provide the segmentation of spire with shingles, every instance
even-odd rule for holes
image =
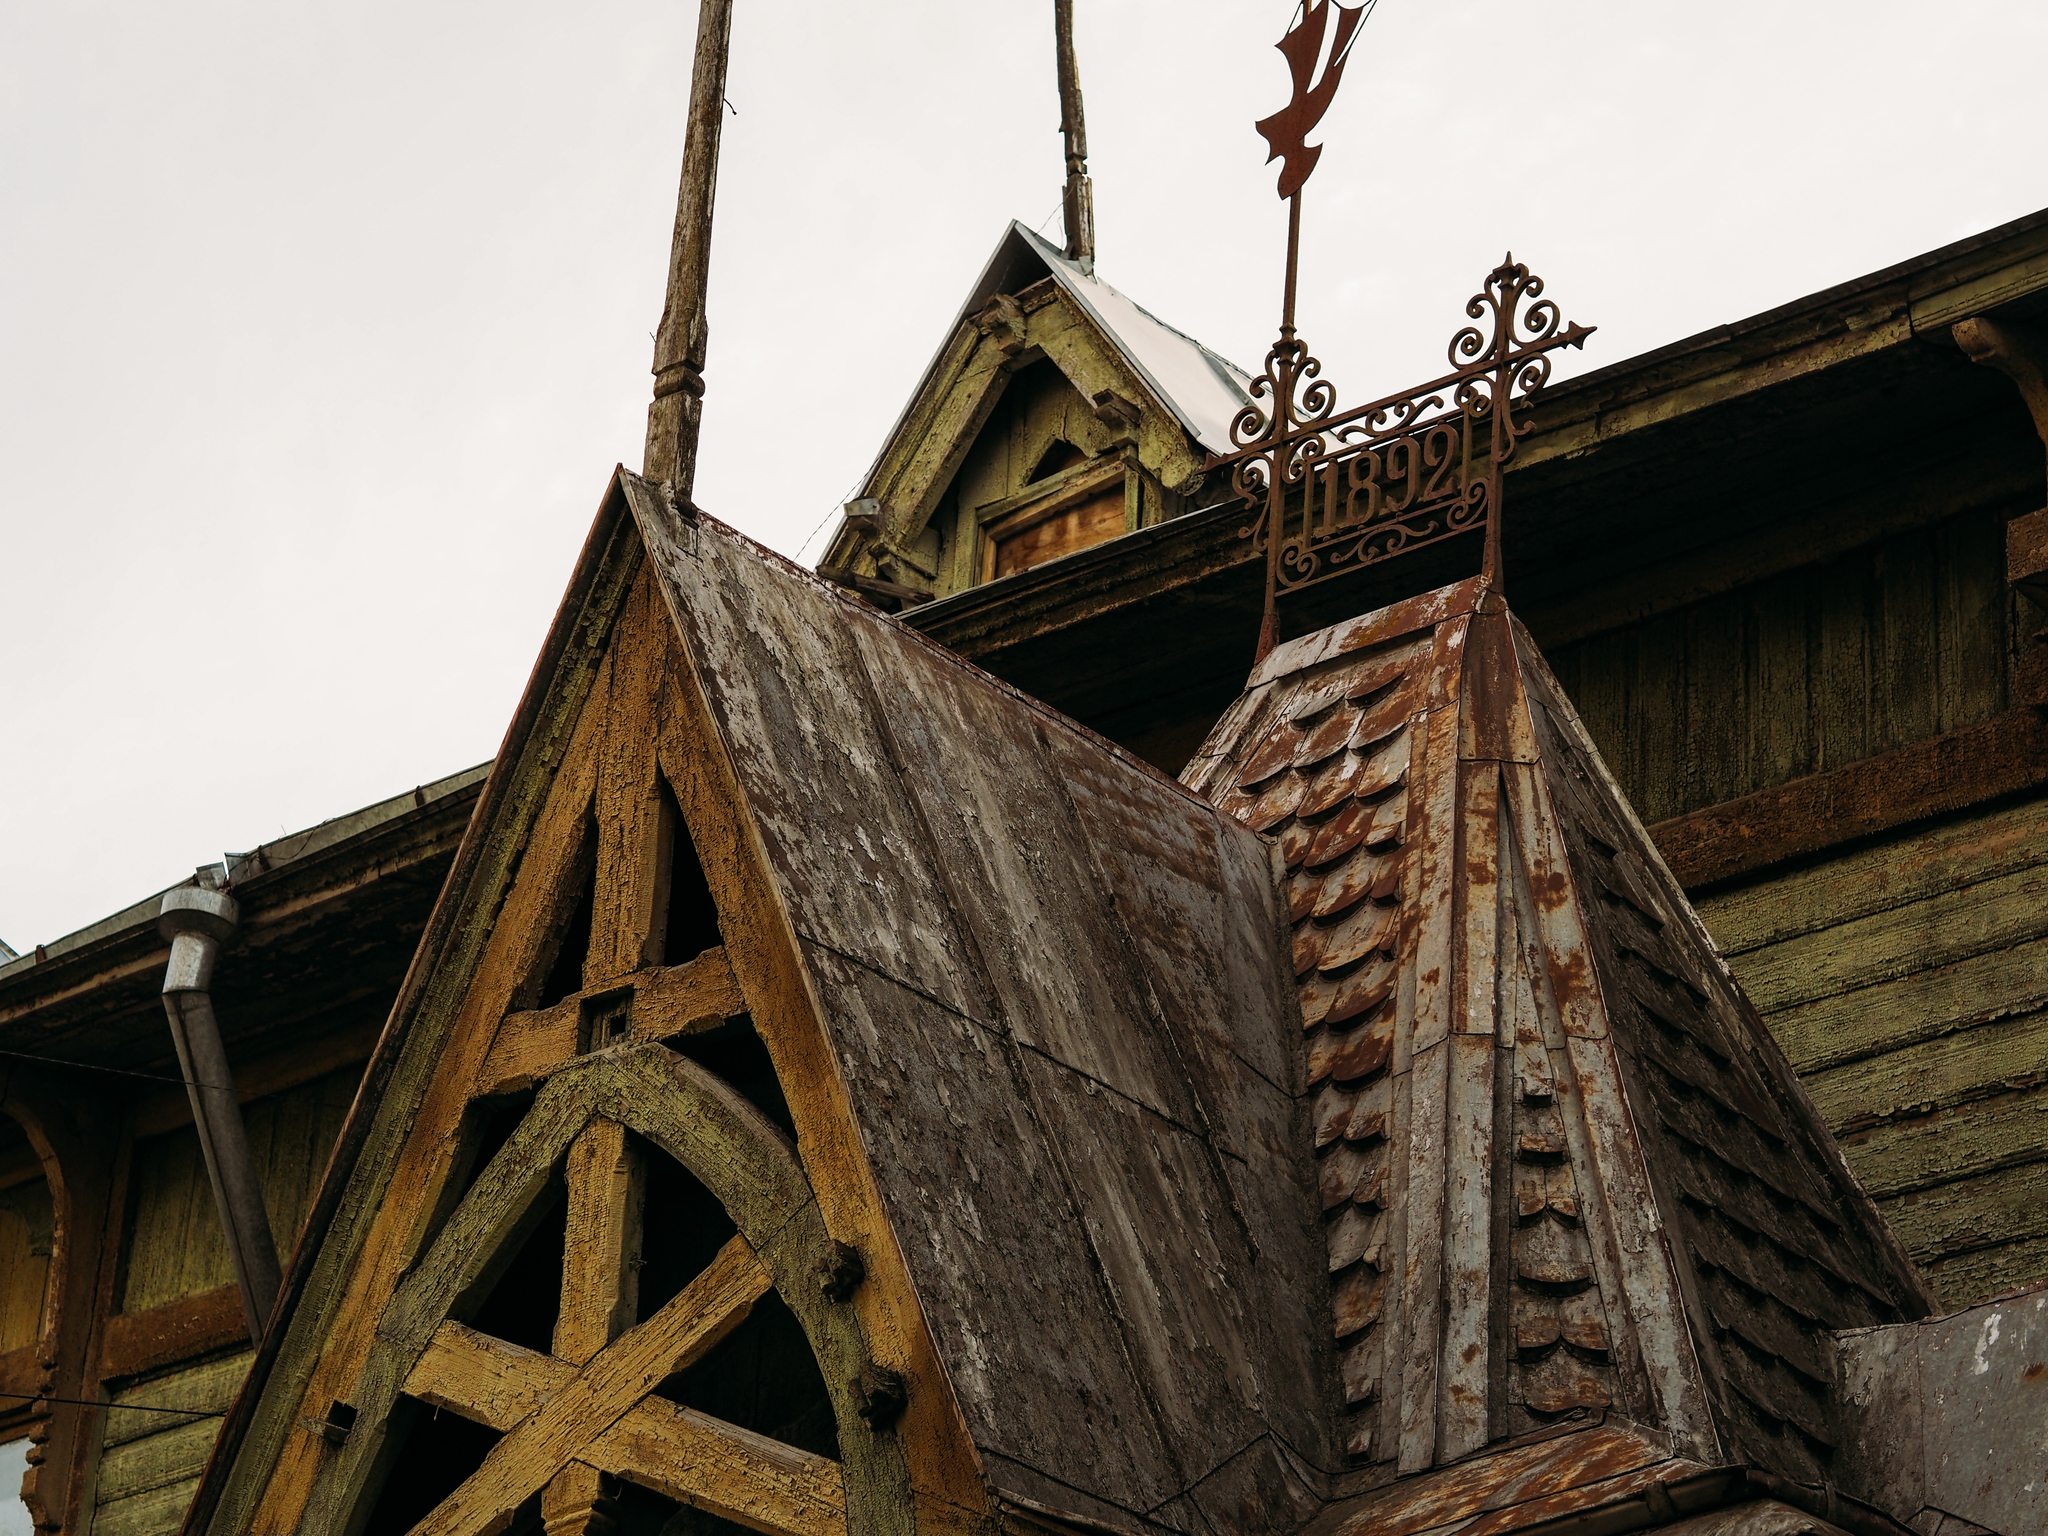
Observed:
[[[1917,1274],[1854,1176],[1521,626],[1482,579],[1458,584],[1275,648],[1183,776],[1246,825],[1277,840],[1289,909],[1348,1454],[1405,1478],[1576,1416],[1611,1410],[1670,1439],[1673,1453],[1701,1466],[1737,1461],[1803,1482],[1826,1481],[1840,1439],[1830,1332],[1922,1316],[1932,1309]]]

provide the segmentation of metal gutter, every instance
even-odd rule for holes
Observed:
[[[163,1000],[250,1336],[260,1341],[279,1289],[280,1271],[275,1246],[210,995],[210,984],[222,943],[233,935],[240,921],[237,902],[204,877],[197,884],[173,889],[163,897],[158,929],[171,945],[163,988]]]
[[[278,839],[245,853],[225,855],[223,864],[212,866],[221,884],[232,885],[310,857],[383,824],[481,784],[491,767],[489,761]],[[0,985],[39,966],[108,940],[155,929],[167,893],[193,884],[189,878],[78,930],[0,964]]]

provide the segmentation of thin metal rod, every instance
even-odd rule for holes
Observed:
[[[1066,173],[1063,205],[1066,236],[1065,256],[1092,271],[1095,258],[1095,234],[1092,203],[1092,184],[1086,173],[1087,148],[1083,108],[1073,36],[1073,0],[1054,0],[1058,83]]]
[[[0,1391],[0,1399],[19,1400],[31,1403],[84,1406],[113,1410],[166,1413],[194,1418],[225,1417],[225,1411],[194,1410],[151,1404],[130,1404],[4,1391]]]
[[[281,1283],[278,1258],[234,1091],[216,1085],[232,1082],[209,995],[203,991],[165,992],[163,1000],[180,1063],[185,1073],[195,1126],[227,1238],[229,1253],[251,1339],[260,1341]]]
[[[1289,215],[1288,238],[1281,333],[1283,337],[1291,339],[1295,334],[1296,300],[1300,235],[1301,191],[1297,190],[1289,199]]]
[[[687,501],[693,487],[701,422],[708,335],[706,304],[715,189],[731,23],[731,0],[702,0],[694,55],[687,135],[673,235],[667,290],[654,353],[654,397],[649,410],[643,472],[649,480],[672,485],[677,496]]]

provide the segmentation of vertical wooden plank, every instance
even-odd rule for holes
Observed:
[[[1840,767],[1871,753],[1867,648],[1868,628],[1867,597],[1870,580],[1870,555],[1859,550],[1823,566],[1820,581],[1817,770]]]
[[[1809,647],[1810,604],[1816,578],[1812,571],[1789,572],[1760,585],[1747,596],[1751,639],[1751,671],[1746,690],[1750,738],[1746,778],[1736,792],[1747,793],[1811,773],[1815,767],[1812,734],[1813,711]]]
[[[1689,766],[1702,752],[1690,738],[1688,729],[1717,728],[1694,717],[1686,683],[1693,669],[1688,654],[1689,615],[1681,611],[1652,620],[1636,629],[1629,704],[1638,745],[1637,784],[1631,793],[1646,820],[1662,820],[1689,809]]]
[[[1489,1383],[1498,1342],[1493,1335],[1496,1257],[1493,1248],[1496,1037],[1489,1033],[1455,1033],[1436,1052],[1447,1074],[1443,1256],[1444,1323],[1436,1398],[1437,1414],[1435,1459],[1442,1463],[1481,1449],[1489,1440]]]
[[[1408,843],[1418,866],[1410,920],[1415,926],[1415,960],[1416,994],[1412,1049],[1418,1055],[1447,1035],[1458,999],[1452,972],[1454,936],[1453,879],[1457,858],[1459,709],[1454,706],[1435,710],[1409,729],[1420,737],[1421,760],[1410,768]]]
[[[1938,629],[1937,570],[1939,531],[1918,530],[1886,542],[1879,554],[1877,643],[1871,654],[1873,700],[1882,699],[1882,734],[1872,740],[1873,751],[1920,740],[1939,733],[1937,633]]]
[[[608,686],[602,698],[594,694],[586,707],[601,710],[603,732],[594,807],[598,828],[597,873],[590,948],[584,964],[584,987],[601,987],[648,964],[660,940],[653,923],[660,882],[662,808],[654,769],[655,705],[662,678],[667,616],[655,591],[652,569],[644,566],[632,586],[612,636]]]
[[[1661,625],[1646,626],[1646,670],[1641,682],[1646,711],[1665,732],[1655,750],[1673,755],[1671,783],[1651,768],[1658,790],[1642,803],[1640,813],[1648,823],[1727,800],[1743,792],[1741,778],[1745,764],[1744,722],[1747,718],[1742,593],[1729,593],[1698,604],[1685,617],[1685,639],[1678,660],[1680,672],[1668,675],[1661,692],[1657,686],[1668,643],[1654,637]],[[1683,699],[1683,719],[1670,720]]]
[[[1633,648],[1629,631],[1620,631],[1589,640],[1579,649],[1580,690],[1574,697],[1585,726],[1615,778],[1638,806],[1643,780],[1638,737],[1631,731],[1628,709]]]
[[[1464,877],[1456,893],[1461,910],[1457,931],[1458,953],[1455,969],[1457,1004],[1450,1028],[1459,1033],[1496,1033],[1499,938],[1499,863],[1500,769],[1493,760],[1460,764],[1457,863]]]
[[[553,1355],[580,1366],[636,1322],[644,1188],[644,1161],[620,1124],[599,1119],[582,1131],[571,1145],[566,1166],[567,1206],[560,1308],[553,1338]]]
[[[1447,1064],[1443,1257],[1444,1324],[1437,1393],[1436,1460],[1448,1460],[1481,1448],[1489,1438],[1488,1387],[1494,1343],[1489,1325],[1494,1291],[1493,1223],[1494,1055],[1499,1021],[1500,883],[1500,767],[1494,760],[1460,763],[1457,866],[1461,873],[1454,992],[1456,999]],[[1475,658],[1480,663],[1512,664],[1512,652]]]
[[[2012,682],[2007,622],[2012,600],[2004,575],[2004,521],[1995,513],[1985,512],[1954,519],[1943,527],[1941,602],[1941,731],[1948,732],[1990,719],[2007,708]]]
[[[1406,1152],[1408,1186],[1401,1206],[1406,1215],[1401,1282],[1404,1327],[1392,1337],[1402,1340],[1398,1469],[1403,1475],[1425,1470],[1436,1462],[1439,1343],[1443,1324],[1443,1196],[1446,1167],[1446,1125],[1449,1043],[1441,1038],[1433,1048],[1417,1050],[1406,1078],[1411,1102]]]

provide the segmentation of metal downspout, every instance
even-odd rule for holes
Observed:
[[[171,943],[163,1000],[252,1341],[259,1342],[280,1286],[280,1271],[274,1243],[209,993],[211,978],[221,943],[233,934],[240,920],[237,902],[220,891],[197,885],[177,888],[163,896],[158,932]]]

